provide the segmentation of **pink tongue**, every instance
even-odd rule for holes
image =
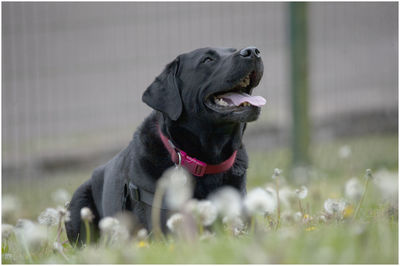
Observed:
[[[229,100],[235,105],[238,106],[243,103],[246,102],[250,103],[252,105],[257,106],[261,106],[266,104],[266,99],[261,96],[252,96],[248,94],[244,93],[235,93],[231,92],[219,96],[219,98],[221,98]]]

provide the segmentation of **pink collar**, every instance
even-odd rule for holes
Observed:
[[[236,157],[237,151],[234,151],[232,155],[225,161],[219,164],[215,165],[211,165],[201,161],[188,155],[183,151],[175,147],[172,143],[166,136],[162,134],[160,128],[158,128],[161,139],[165,147],[170,153],[171,159],[175,164],[179,164],[186,168],[187,170],[195,176],[199,176],[200,177],[206,174],[214,174],[224,172],[230,169],[234,163]]]

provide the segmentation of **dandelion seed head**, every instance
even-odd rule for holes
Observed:
[[[240,228],[233,228],[233,232],[232,230],[234,236],[237,236],[245,234],[245,231],[243,230],[238,229]]]
[[[250,215],[257,214],[268,214],[272,213],[275,209],[277,204],[276,202],[276,198],[267,193],[264,189],[260,188],[255,188],[249,192],[244,201],[244,205],[246,209]]]
[[[140,229],[137,233],[137,238],[140,240],[144,240],[148,237],[148,233],[147,229],[144,228]]]
[[[346,205],[345,201],[336,199],[327,199],[324,203],[324,208],[327,213],[331,215],[336,214],[342,214],[344,210]]]
[[[196,217],[204,226],[208,226],[212,224],[216,219],[218,215],[218,213],[217,209],[211,201],[207,200],[202,200],[198,202],[196,209]]]
[[[239,192],[235,189],[227,186],[220,189],[215,193],[211,194],[209,198],[214,205],[216,206],[218,213],[222,216],[234,217],[239,216],[241,215],[242,207],[242,201]]]
[[[92,221],[94,218],[94,216],[91,210],[87,207],[83,207],[80,211],[81,219],[84,221],[92,222]]]
[[[272,174],[272,179],[275,179],[280,176],[281,172],[282,171],[278,168],[275,168],[274,171],[273,176]]]
[[[14,227],[12,225],[8,224],[2,224],[2,239],[8,239],[14,232]]]
[[[300,199],[304,199],[306,198],[308,194],[308,190],[306,186],[301,186],[300,189],[296,189],[296,191],[295,191],[297,195],[298,198]]]
[[[25,242],[29,248],[34,249],[39,249],[47,240],[47,231],[44,227],[34,223],[32,221],[24,219],[19,219],[15,227],[15,231],[17,236],[20,240]]]
[[[372,170],[370,169],[366,169],[366,177],[368,178],[372,178]]]
[[[99,225],[100,230],[103,236],[109,236],[111,240],[111,242],[120,241],[126,241],[129,237],[129,230],[117,219],[113,217],[105,217],[100,220]]]
[[[346,145],[344,145],[339,148],[338,154],[340,158],[344,159],[348,158],[351,154],[352,152],[350,146]]]
[[[183,225],[184,219],[183,215],[179,213],[174,213],[167,221],[167,226],[170,231],[174,233],[176,233],[180,231]]]
[[[36,225],[31,221],[27,219],[18,219],[15,227],[18,230],[25,230],[34,226]]]
[[[363,187],[359,181],[356,177],[353,177],[346,182],[345,187],[345,193],[346,197],[354,201],[356,201],[360,199],[362,195],[363,191]]]
[[[53,208],[48,208],[44,211],[39,214],[38,219],[39,224],[47,226],[54,226],[58,224],[59,222],[59,214],[57,210]]]
[[[63,219],[64,222],[69,222],[70,220],[70,210],[69,212],[66,208],[62,207],[58,207],[57,209],[60,219]]]
[[[119,219],[117,219],[113,217],[105,217],[101,219],[99,223],[99,227],[101,231],[102,232],[106,234],[112,234],[116,226],[117,226],[120,224],[118,220]]]
[[[72,198],[71,197],[70,193],[66,190],[62,188],[58,189],[51,194],[52,200],[57,204],[63,205],[68,201]]]
[[[56,241],[56,242],[53,243],[53,250],[61,252],[63,252],[63,248],[62,244]]]
[[[169,207],[173,210],[179,210],[185,203],[188,200],[192,197],[193,191],[192,177],[188,173],[184,168],[180,167],[172,167],[166,171],[161,178],[162,186],[164,186],[166,190],[166,202]]]
[[[238,216],[236,217],[225,216],[222,220],[223,224],[229,227],[229,228],[233,230],[237,229],[237,230],[241,231],[245,229],[245,225],[242,219],[239,217]]]

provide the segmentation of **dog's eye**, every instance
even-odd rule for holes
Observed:
[[[202,63],[206,63],[214,61],[214,59],[210,57],[205,57],[202,62]]]

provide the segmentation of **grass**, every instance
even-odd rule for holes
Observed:
[[[334,142],[314,144],[311,148],[313,167],[300,174],[289,170],[290,157],[288,149],[282,149],[249,153],[250,165],[248,171],[248,188],[274,186],[274,182],[271,178],[275,167],[283,170],[279,185],[293,190],[305,184],[308,189],[308,196],[301,202],[305,212],[312,220],[305,221],[304,216],[298,220],[294,219],[292,214],[298,211],[297,202],[292,202],[289,208],[284,206],[281,213],[291,213],[290,219],[282,218],[279,228],[275,231],[276,213],[271,214],[271,224],[264,218],[259,219],[255,232],[249,232],[235,237],[225,231],[218,222],[213,225],[215,236],[201,240],[185,240],[170,236],[164,241],[136,240],[109,245],[93,245],[80,249],[74,249],[68,243],[64,244],[64,251],[68,261],[60,254],[54,251],[52,247],[56,234],[56,227],[51,227],[48,231],[48,241],[37,248],[30,250],[31,260],[14,235],[2,240],[2,263],[161,263],[165,264],[194,263],[242,263],[350,263],[385,263],[398,264],[398,227],[397,200],[384,200],[377,180],[370,183],[363,203],[356,219],[351,218],[358,202],[346,199],[349,204],[343,219],[330,218],[326,223],[318,219],[324,212],[324,201],[329,198],[345,199],[344,188],[346,181],[352,177],[356,177],[363,183],[366,169],[371,168],[373,175],[383,169],[398,174],[398,136],[372,136],[343,139]],[[26,180],[22,183],[3,179],[3,194],[14,195],[20,200],[22,208],[11,215],[3,218],[3,223],[15,224],[18,217],[36,221],[39,213],[48,207],[56,207],[55,203],[51,201],[51,193],[61,187],[72,193],[80,183],[90,177],[90,169],[43,176],[40,183],[35,180]],[[343,145],[351,149],[351,154],[346,158],[341,158],[337,153]],[[67,239],[63,233],[62,240]]]

